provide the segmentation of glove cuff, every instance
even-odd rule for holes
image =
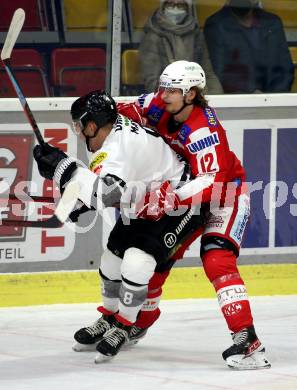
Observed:
[[[60,189],[63,188],[64,184],[71,178],[72,173],[76,170],[77,166],[75,159],[69,157],[60,161],[55,170],[54,177],[54,179],[56,183],[59,187]]]

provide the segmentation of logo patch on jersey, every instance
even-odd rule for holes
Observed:
[[[209,126],[217,126],[217,121],[216,116],[212,109],[208,107],[207,107],[203,109],[205,115],[207,119]]]
[[[89,169],[92,171],[94,171],[94,167],[95,168],[101,163],[108,157],[108,153],[104,152],[101,152],[94,158],[90,164]]]
[[[224,222],[224,220],[222,216],[217,216],[213,214],[212,213],[207,222],[207,226],[210,227],[214,227],[221,228],[223,226]]]
[[[195,154],[202,150],[212,146],[215,145],[213,146],[220,144],[220,142],[218,138],[218,134],[216,131],[208,136],[196,141],[192,143],[187,145],[187,147],[190,153]]]
[[[230,236],[240,245],[249,217],[250,213],[249,208],[246,208],[246,209],[243,215],[238,215],[238,218],[236,218],[236,225],[234,222],[234,225],[231,231]]]
[[[191,131],[191,128],[188,126],[184,124],[181,128],[178,134],[178,137],[180,141],[183,145],[185,144],[189,135]]]
[[[160,109],[160,108],[154,105],[152,105],[152,106],[149,110],[147,114],[147,116],[149,120],[150,124],[156,125],[160,120],[164,112],[164,109]]]

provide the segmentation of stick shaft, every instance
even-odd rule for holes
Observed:
[[[15,91],[23,108],[23,110],[28,120],[40,145],[43,145],[45,142],[39,129],[36,121],[31,110],[25,97],[18,82],[17,81],[15,76],[10,65],[10,59],[6,59],[2,61],[4,65],[6,71]]]
[[[28,202],[32,201],[38,203],[55,203],[55,199],[53,197],[43,196],[38,196],[27,194],[26,193],[27,197],[26,196],[10,194],[8,196],[9,201],[10,200],[19,200],[24,202]],[[8,199],[4,197],[3,197],[3,199]],[[1,200],[1,196],[0,198]]]
[[[8,219],[0,221],[0,226],[20,227],[35,228],[58,228],[62,226],[63,224],[54,214],[52,217],[46,220],[40,221],[19,220],[10,220]]]
[[[29,122],[40,145],[44,145],[44,140],[39,129],[35,119],[32,113],[25,97],[15,76],[10,65],[10,60],[12,51],[15,44],[22,28],[25,18],[25,13],[23,9],[19,8],[14,12],[6,38],[1,52],[1,59],[8,76],[17,95]]]

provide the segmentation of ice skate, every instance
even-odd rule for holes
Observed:
[[[129,334],[132,326],[127,326],[117,321],[110,330],[106,332],[102,339],[99,342],[96,347],[98,353],[95,358],[95,363],[100,363],[109,360],[118,354],[121,349],[129,339]]]
[[[146,334],[148,330],[148,328],[141,328],[134,325],[131,328],[129,335],[129,339],[125,345],[125,347],[128,347],[137,344],[139,340],[140,340],[145,337]]]
[[[231,369],[242,370],[251,370],[268,368],[272,367],[270,363],[267,359],[265,355],[265,349],[259,340],[256,334],[253,326],[243,329],[237,333],[233,334],[232,337],[234,343],[231,347],[224,351],[222,355],[227,364]]]
[[[96,351],[96,347],[97,343],[101,340],[106,332],[111,329],[113,323],[114,323],[115,319],[113,315],[104,315],[103,313],[102,317],[97,320],[90,326],[82,328],[75,333],[74,338],[77,342],[72,348],[75,352],[92,351]]]

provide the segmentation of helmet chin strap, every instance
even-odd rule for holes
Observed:
[[[90,137],[86,136],[86,143],[87,149],[90,153],[91,151],[90,146],[89,141],[90,143]]]
[[[100,129],[101,128],[97,128],[97,129],[94,134],[93,136],[86,136],[85,134],[86,142],[87,150],[90,152],[92,152],[90,148],[90,139],[95,138],[97,135]]]
[[[176,112],[172,113],[173,116],[177,115],[184,110],[184,108],[190,105],[193,105],[193,103],[186,103],[185,98],[183,101],[183,106]]]

